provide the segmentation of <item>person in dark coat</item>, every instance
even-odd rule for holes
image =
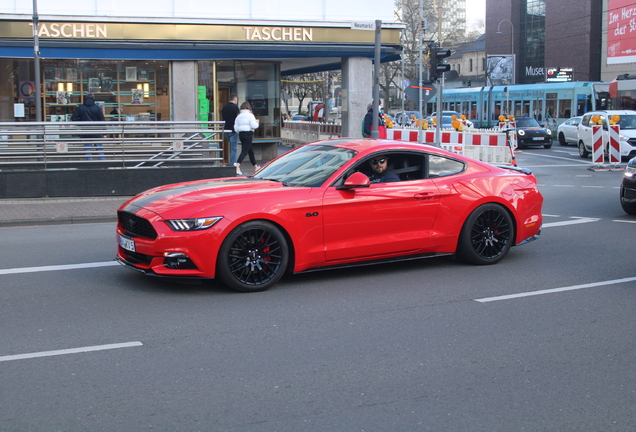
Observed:
[[[105,121],[104,113],[100,106],[96,105],[93,93],[87,93],[82,104],[78,106],[71,117],[71,121],[85,121],[90,122]],[[90,152],[91,147],[103,148],[102,143],[92,143],[84,142],[84,146],[87,150],[88,154],[86,160],[92,160],[92,155]],[[96,135],[80,135],[80,137],[91,141],[100,140],[104,137],[100,135]],[[104,160],[104,153],[99,153],[98,160]]]
[[[369,138],[371,137],[371,133],[373,122],[373,105],[371,102],[367,107],[367,113],[364,118],[363,123],[363,133],[364,137]],[[384,118],[381,112],[381,105],[380,108],[378,126],[378,130],[385,126]]]
[[[236,93],[231,93],[229,97],[229,103],[224,106],[222,110],[222,117],[225,122],[224,130],[232,132],[226,132],[225,136],[227,137],[230,144],[230,163],[233,167],[237,162],[238,138],[238,132],[234,131],[234,126],[236,118],[239,114],[240,110],[237,104],[238,96]]]

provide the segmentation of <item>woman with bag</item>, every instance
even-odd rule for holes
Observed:
[[[240,168],[240,164],[247,154],[250,160],[256,171],[261,168],[257,165],[252,147],[253,135],[253,131],[259,127],[259,120],[255,118],[252,112],[251,105],[247,102],[243,102],[240,107],[240,112],[235,121],[234,130],[239,133],[239,139],[242,145],[242,150],[235,164],[237,175],[242,175]]]

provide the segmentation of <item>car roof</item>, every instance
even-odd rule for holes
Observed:
[[[305,145],[331,145],[335,147],[344,148],[356,151],[359,153],[363,153],[379,151],[424,151],[441,155],[449,156],[464,160],[464,158],[459,155],[428,144],[411,143],[403,141],[384,139],[352,138],[336,138],[336,139],[317,141]]]

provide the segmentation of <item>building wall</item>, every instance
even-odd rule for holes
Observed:
[[[121,17],[194,18],[224,20],[296,20],[300,21],[317,20],[345,21],[358,20],[366,20],[373,21],[380,18],[383,22],[395,22],[393,1],[379,0],[349,0],[342,2],[323,0],[296,2],[285,0],[236,0],[230,3],[217,0],[138,0],[134,1],[122,0],[84,0],[80,2],[61,2],[57,0],[37,0],[38,15],[89,16],[95,16],[101,19],[108,17]],[[33,14],[32,2],[24,0],[0,0],[0,14]]]
[[[512,22],[514,29],[514,52],[517,58],[515,83],[534,82],[540,79],[537,73],[545,75],[545,69],[549,67],[571,67],[579,73],[574,75],[574,80],[581,81],[591,80],[596,81],[601,80],[601,31],[603,4],[609,0],[546,0],[545,35],[545,53],[543,65],[533,65],[533,72],[521,65],[523,59],[521,55],[525,40],[522,32],[521,9],[527,2],[520,0],[486,0],[486,51],[488,55],[499,54],[507,54],[511,52],[510,24],[504,20]],[[502,35],[495,34],[499,26]]]
[[[546,22],[545,67],[571,67],[575,71],[573,79],[580,81],[597,81],[601,79],[600,56],[601,42],[601,0],[553,0],[546,3]]]

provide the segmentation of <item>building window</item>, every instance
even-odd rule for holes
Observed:
[[[536,72],[544,68],[545,36],[545,22],[546,0],[522,0],[521,4],[520,35],[519,53],[516,57],[519,66],[518,69],[520,78],[519,83],[532,83],[543,82],[545,78],[543,74]]]
[[[469,71],[472,72],[473,72],[473,59],[470,59],[469,62]]]

